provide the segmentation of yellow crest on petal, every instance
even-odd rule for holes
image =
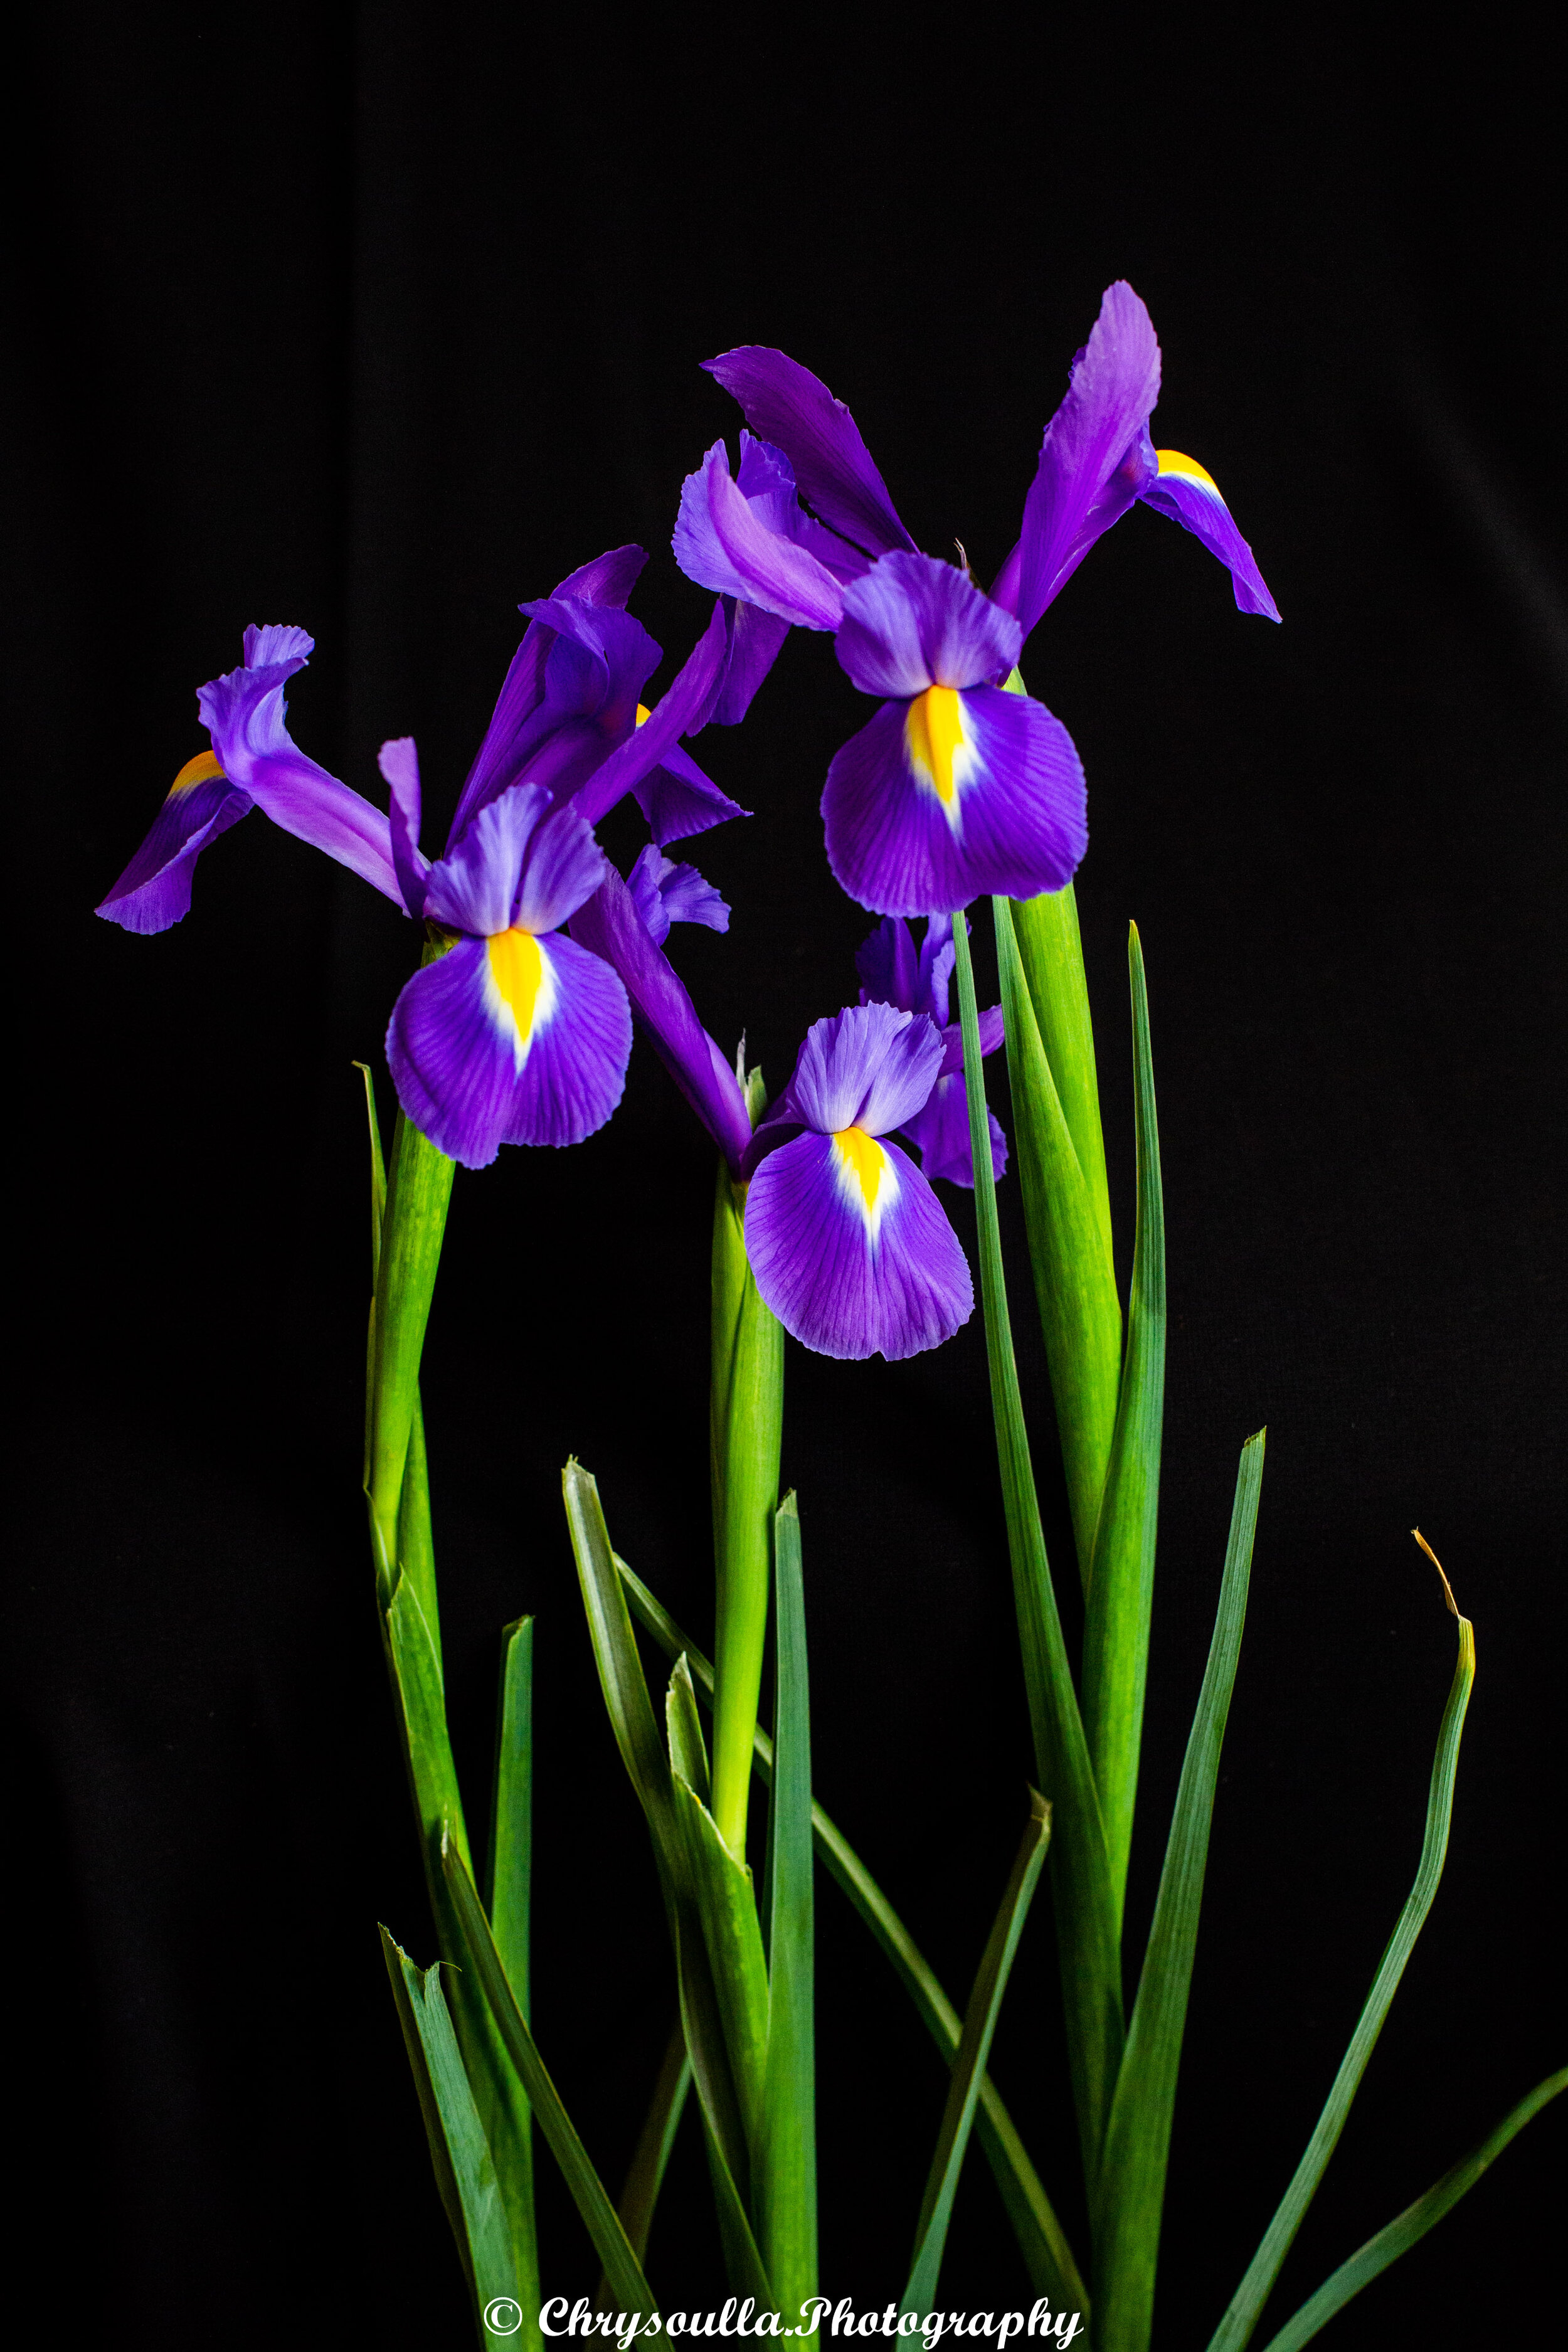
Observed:
[[[963,782],[968,747],[960,690],[934,684],[910,700],[905,722],[905,740],[910,764],[919,779],[929,785],[951,814]]]
[[[224,772],[215,753],[209,749],[188,761],[178,772],[169,789],[168,798],[184,793],[205,782],[224,779]]]
[[[847,1202],[860,1213],[875,1240],[884,1208],[897,1196],[898,1181],[890,1160],[881,1142],[857,1126],[834,1132],[832,1139],[839,1186]]]
[[[1160,477],[1174,476],[1194,481],[1211,491],[1216,498],[1221,495],[1213,477],[1195,460],[1181,452],[1168,449],[1159,449],[1155,452]]]
[[[489,973],[500,1005],[510,1016],[514,1028],[514,1048],[520,1062],[525,1057],[536,1026],[548,1017],[553,1003],[553,977],[539,941],[528,931],[514,927],[486,940]]]

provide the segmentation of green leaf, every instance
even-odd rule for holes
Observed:
[[[419,1366],[448,1209],[455,1163],[439,1151],[400,1113],[397,1119],[375,1287],[374,1395],[367,1487],[384,1599],[388,1597],[397,1558],[397,1515],[416,1403]]]
[[[1121,1927],[1138,1778],[1154,1572],[1164,1378],[1166,1306],[1162,1181],[1144,974],[1137,927],[1130,926],[1129,960],[1131,988],[1137,1156],[1137,1223],[1125,1354],[1110,1465],[1096,1538],[1087,1602],[1083,1672],[1083,1716],[1102,1813],[1118,1939]]]
[[[666,1705],[667,1735],[671,1769],[685,1780],[705,1805],[709,1802],[710,1788],[708,1758],[689,1665],[685,1658],[678,1658],[668,1688]]]
[[[947,2100],[918,2221],[913,2262],[900,2313],[926,2312],[932,2308],[958,2181],[978,2103],[979,2090],[1013,1960],[1042,1866],[1050,1831],[1050,1807],[1032,1790],[1028,1822],[975,1979],[952,2074]]]
[[[808,1678],[799,1517],[793,1492],[777,1513],[774,1542],[777,1641],[774,1764],[770,1822],[768,2032],[763,2117],[755,2169],[759,2229],[765,2258],[784,2310],[795,2311],[817,2292],[814,1976],[815,1916]]]
[[[487,1907],[498,1950],[522,2015],[530,2015],[530,1926],[531,1856],[532,1708],[532,1618],[523,1616],[502,1630],[487,1896]]]
[[[1100,2352],[1145,2352],[1152,2326],[1163,2192],[1182,2044],[1194,1963],[1219,1760],[1243,1633],[1264,1452],[1263,1432],[1247,1440],[1241,1455],[1222,1584],[1209,1656],[1183,1768],[1156,1906],[1108,2128],[1096,2219],[1096,2342]]]
[[[710,1444],[715,1542],[718,1685],[713,1730],[712,1811],[732,1855],[744,1862],[752,1736],[756,1723],[763,1658],[782,1437],[784,1330],[760,1296],[745,1255],[742,1193],[721,1167],[713,1234]]]
[[[1091,2199],[1123,2038],[1118,1922],[1098,1794],[1066,1651],[1039,1515],[1016,1372],[1003,1272],[972,965],[964,915],[953,918],[983,1291],[994,1417],[1024,1670],[1038,1773],[1056,1811],[1053,1878],[1069,2060],[1085,2175]]]
[[[386,1195],[386,1178],[372,1071],[369,1065],[356,1060],[351,1065],[362,1073],[365,1096],[371,1153],[371,1201],[373,1288],[378,1275],[382,1232]]]
[[[731,2076],[738,2095],[749,2177],[759,2144],[768,2033],[768,1983],[751,1871],[730,1852],[710,1811],[678,1772],[673,1777],[675,1809],[686,1843],[689,1881],[709,1959]],[[743,2176],[732,2162],[738,2183]]]
[[[1121,1367],[1121,1317],[1112,1263],[1097,1099],[1087,1147],[1099,1156],[1088,1170],[1081,1163],[1042,1034],[1042,1016],[1087,1040],[1087,1074],[1092,1096],[1094,1068],[1075,911],[1066,924],[1057,900],[1071,898],[1070,887],[1059,894],[1016,907],[1002,897],[993,900],[1006,1038],[1015,1147],[1041,1326],[1049,1367],[1081,1579],[1088,1589],[1096,1528],[1110,1453]],[[1052,990],[1081,1002],[1081,1020],[1064,1020]]]
[[[719,1995],[710,1967],[685,1829],[677,1813],[675,1783],[660,1743],[595,1483],[575,1462],[568,1462],[563,1480],[568,1521],[602,1688],[618,1746],[649,1825],[674,1947],[684,2033],[703,2116],[721,2230],[731,2285],[773,2302],[747,2211],[750,2168],[742,2099],[732,2074]]]
[[[439,1963],[421,1971],[382,1927],[382,1946],[427,2137],[434,2170],[476,2311],[481,2342],[486,2340],[481,2314],[497,2297],[520,2302],[506,2219],[492,2158],[469,2087],[442,1992]]]
[[[1459,2200],[1529,2121],[1568,2086],[1568,2067],[1549,2075],[1513,2107],[1491,2133],[1426,2192],[1351,2256],[1272,2338],[1264,2352],[1299,2352],[1337,2312],[1384,2270],[1418,2241]]]
[[[977,2128],[1011,2219],[1034,2287],[1064,2306],[1089,2314],[1089,2298],[1071,2251],[1004,2103],[988,2075],[983,2077]],[[963,2021],[887,1897],[837,1825],[815,1801],[811,1811],[815,1850],[888,1957],[946,2063],[951,2064],[960,2044]],[[616,1567],[637,1620],[672,1659],[685,1655],[696,1687],[711,1701],[712,1665],[626,1563],[616,1555]],[[773,1780],[773,1748],[769,1735],[759,1727],[755,1735],[754,1769],[766,1786]]]
[[[564,2109],[513,1994],[467,1867],[454,1844],[443,1847],[442,1863],[449,1895],[487,2001],[510,2055],[525,2086],[540,2126],[594,2242],[619,2309],[650,2317],[658,2308],[618,2218]]]
[[[625,2183],[617,2210],[629,2243],[640,2261],[645,2258],[652,2220],[669,2157],[691,2084],[691,2072],[682,2027],[679,2017],[665,2052],[652,2097]],[[609,2297],[608,2282],[602,2279],[595,2308],[605,2308]]]
[[[1399,1917],[1323,2110],[1294,2176],[1208,2347],[1208,2352],[1239,2352],[1250,2338],[1286,2255],[1331,2158],[1404,1971],[1435,1897],[1446,1858],[1460,1736],[1475,1675],[1474,1627],[1458,1613],[1450,1591],[1447,1603],[1458,1620],[1458,1656],[1439,1732],[1430,1786],[1422,1853],[1414,1885]]]

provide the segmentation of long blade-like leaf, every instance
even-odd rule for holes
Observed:
[[[530,2015],[530,1924],[531,1863],[532,1701],[531,1684],[533,1620],[525,1616],[503,1629],[491,1817],[487,1907],[498,1949],[522,2015]]]
[[[738,2095],[750,2174],[760,2140],[768,2032],[768,1982],[751,1870],[730,1852],[710,1811],[679,1772],[672,1778],[676,1812],[686,1843],[689,1880],[707,1950],[733,2082]]]
[[[1089,2299],[1075,2258],[1005,2104],[988,2075],[983,2078],[976,2127],[1015,2230],[1034,2288],[1066,2307],[1089,2314]],[[962,2020],[898,1914],[839,1828],[815,1800],[811,1811],[815,1849],[889,1958],[946,2063],[951,2064],[961,2042]],[[634,1614],[669,1657],[686,1656],[696,1688],[710,1702],[714,1679],[711,1664],[619,1555],[616,1562]],[[773,1742],[760,1727],[755,1734],[754,1769],[766,1786],[772,1782]]]
[[[900,2312],[928,2312],[933,2304],[955,2194],[995,2025],[1023,1926],[1042,1867],[1050,1830],[1050,1807],[1032,1790],[1029,1818],[975,1979],[950,2082],[948,2095],[917,2226],[914,2258]]]
[[[1491,2133],[1427,2190],[1342,2264],[1264,2348],[1266,2352],[1299,2352],[1342,2307],[1429,2231],[1461,2199],[1528,2122],[1568,2086],[1568,2067],[1549,2075],[1512,2108]]]
[[[449,1204],[456,1163],[436,1149],[400,1111],[396,1124],[375,1288],[374,1392],[367,1484],[373,1536],[386,1599],[398,1557],[397,1512],[403,1490],[411,1429],[416,1407],[418,1371]]]
[[[381,1927],[383,1949],[427,2137],[434,2170],[485,2341],[482,2314],[498,2301],[521,2305],[505,2213],[492,2158],[470,2090],[442,1992],[439,1963],[422,1971]]]
[[[1092,1045],[1077,923],[1070,887],[1017,907],[1002,897],[993,900],[1006,1040],[1016,1153],[1037,1303],[1055,1402],[1081,1580],[1087,1591],[1115,1422],[1121,1366],[1121,1317],[1112,1260]],[[1082,1164],[1045,1034],[1048,1022],[1066,1066],[1061,1074],[1089,1125]]]
[[[1044,1541],[1016,1371],[1004,1278],[973,973],[965,918],[959,912],[953,923],[992,1401],[1023,1664],[1038,1773],[1056,1811],[1054,1894],[1071,2074],[1085,2175],[1092,2196],[1123,2038],[1118,1919],[1097,1789],[1071,1675]]]
[[[817,2292],[814,1973],[814,1870],[807,1661],[799,1521],[795,1496],[790,1494],[776,1515],[774,1545],[777,1640],[774,1769],[772,1781],[768,2039],[763,2119],[756,2170],[756,2200],[763,2252],[784,2312],[797,2310]]]
[[[666,2049],[644,2124],[626,2176],[617,2210],[629,2242],[639,2260],[645,2260],[654,2211],[691,2084],[691,2072],[682,2026],[678,2019]],[[595,2308],[605,2309],[609,2298],[608,2283],[602,2278]]]
[[[1294,2176],[1208,2347],[1208,2352],[1239,2352],[1250,2338],[1286,2255],[1331,2158],[1404,1971],[1435,1897],[1446,1858],[1460,1737],[1475,1675],[1474,1627],[1458,1612],[1450,1591],[1447,1601],[1458,1621],[1459,1654],[1439,1731],[1430,1786],[1422,1853],[1415,1879],[1384,1954],[1323,2110]]]
[[[1194,1957],[1218,1767],[1243,1632],[1264,1452],[1264,1433],[1258,1433],[1242,1450],[1215,1625],[1178,1790],[1155,1910],[1108,2128],[1095,2226],[1097,2290],[1096,2340],[1099,2352],[1144,2352],[1151,2334],[1163,2193],[1179,2063]]]
[[[1120,1935],[1138,1778],[1154,1572],[1164,1381],[1166,1300],[1162,1180],[1144,972],[1137,927],[1130,925],[1129,959],[1131,994],[1137,1161],[1137,1222],[1125,1350],[1115,1426],[1087,1599],[1083,1674],[1083,1717],[1103,1820],[1118,1938]]]
[[[515,1999],[468,1870],[455,1846],[448,1843],[443,1848],[442,1864],[453,1906],[487,2001],[509,2053],[527,2089],[537,2120],[597,2251],[619,2309],[650,2317],[658,2308],[615,2210],[561,2101]]]

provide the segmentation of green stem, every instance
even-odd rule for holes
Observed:
[[[783,1329],[760,1297],[746,1259],[743,1230],[744,1192],[721,1165],[713,1230],[710,1445],[716,1576],[716,1690],[713,1733],[712,1814],[727,1847],[743,1864],[753,1738],[757,1719],[772,1574],[772,1528],[778,1496],[783,1399]]]
[[[367,1490],[378,1586],[384,1608],[391,1599],[398,1560],[398,1518],[418,1401],[418,1371],[450,1198],[456,1163],[436,1150],[400,1111],[396,1124],[375,1290]]]

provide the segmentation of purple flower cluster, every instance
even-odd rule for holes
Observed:
[[[690,656],[651,710],[639,700],[660,651],[626,605],[646,558],[637,548],[615,549],[521,609],[529,623],[466,781],[442,857],[421,851],[421,785],[412,738],[382,745],[385,815],[301,752],[288,731],[284,688],[313,650],[302,629],[249,628],[241,667],[198,691],[210,747],[180,770],[145,840],[98,911],[133,932],[163,930],[187,912],[197,856],[253,808],[349,867],[425,926],[435,950],[400,992],[386,1034],[387,1058],[404,1112],[440,1150],[469,1168],[490,1163],[502,1143],[571,1145],[602,1127],[621,1099],[636,1016],[746,1193],[746,1246],[760,1291],[785,1328],[810,1348],[838,1357],[907,1356],[948,1339],[973,1308],[968,1266],[931,1181],[973,1183],[960,1032],[951,1017],[952,916],[984,891],[1028,898],[1068,882],[1087,845],[1083,771],[1066,729],[1014,677],[1022,643],[1099,536],[1139,500],[1181,522],[1229,566],[1241,609],[1279,617],[1246,543],[1204,468],[1150,440],[1160,355],[1143,304],[1114,285],[1045,436],[1016,544],[987,596],[963,571],[916,550],[847,408],[784,353],[751,346],[708,363],[747,415],[736,476],[720,442],[685,485],[673,545],[682,570],[721,599]],[[742,814],[681,746],[707,725],[742,719],[793,625],[833,632],[839,663],[880,708],[830,763],[822,802],[829,866],[849,896],[885,919],[859,951],[860,1002],[811,1029],[787,1087],[753,1134],[741,1075],[706,1030],[664,950],[673,923],[728,929],[729,908],[694,866],[665,857],[666,845]],[[595,842],[595,825],[629,794],[651,836],[625,879]],[[1001,1044],[1001,1012],[982,1014],[982,1052]],[[993,1170],[1005,1169],[1006,1139],[991,1118]],[[907,917],[928,919],[917,948]]]

